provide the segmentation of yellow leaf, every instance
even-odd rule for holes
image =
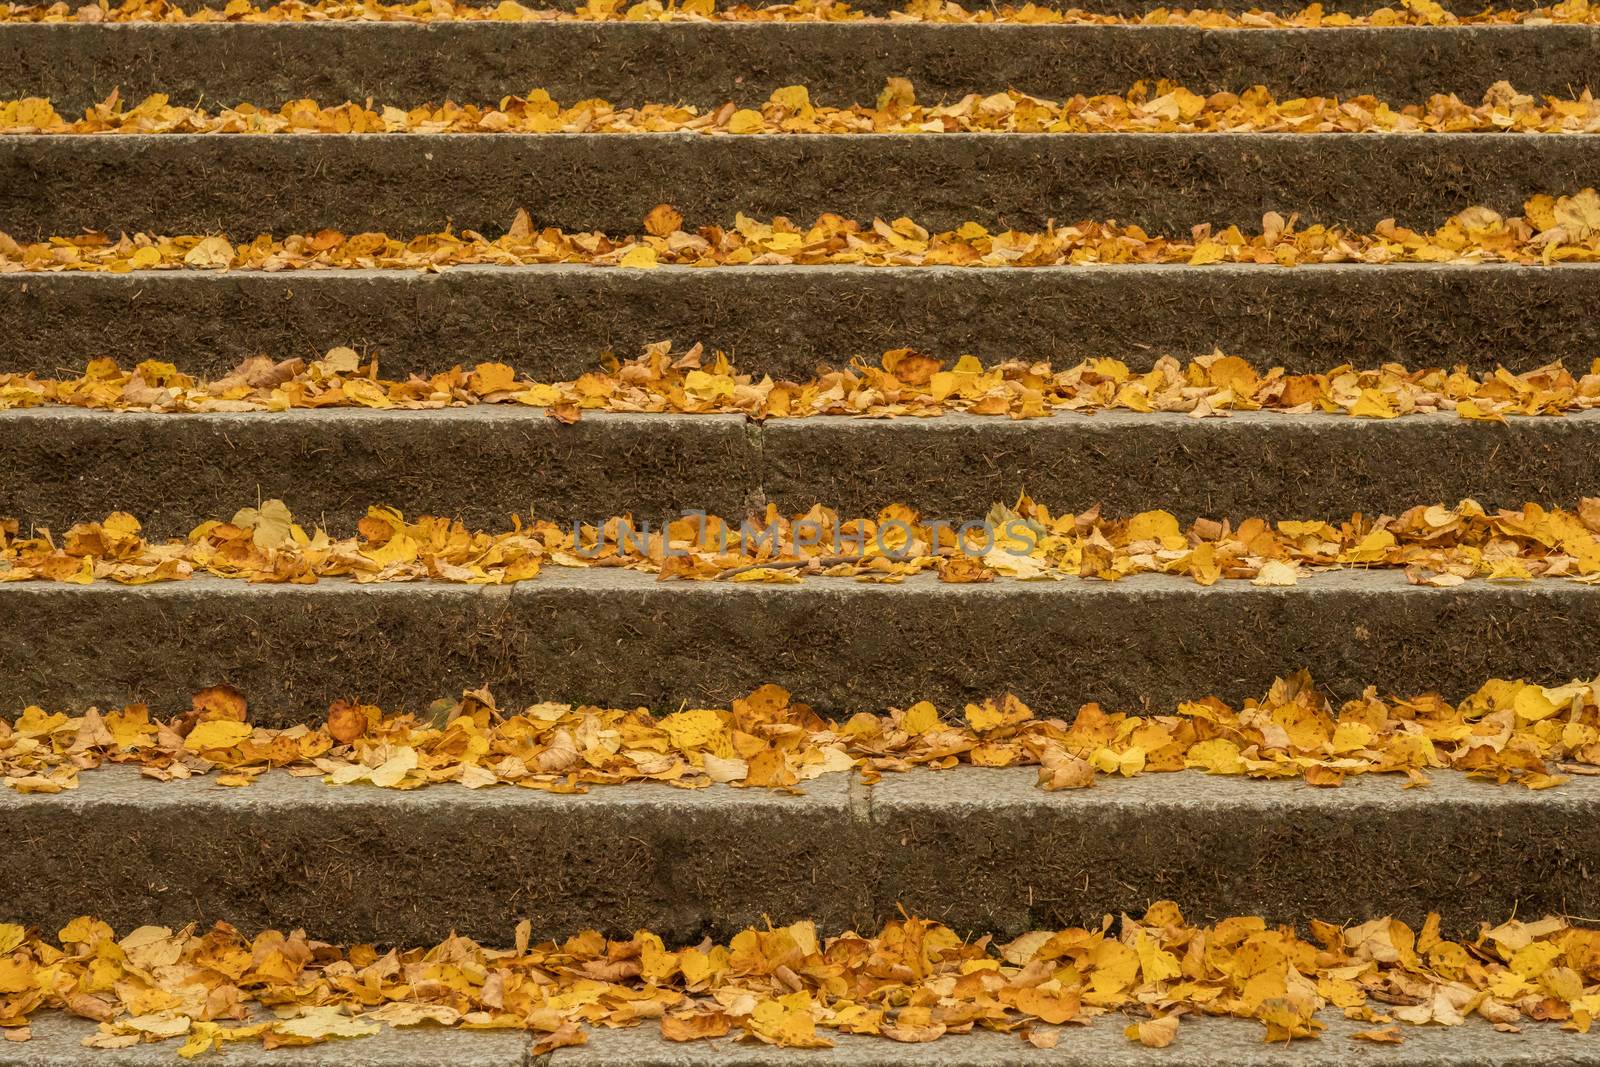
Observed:
[[[1244,767],[1239,748],[1234,742],[1225,738],[1214,738],[1194,744],[1190,747],[1185,757],[1185,766],[1195,769],[1203,769],[1212,774],[1234,775],[1243,773]]]
[[[1147,1047],[1164,1048],[1170,1045],[1176,1037],[1180,1018],[1175,1014],[1148,1021],[1142,1021],[1131,1024],[1124,1030],[1126,1036]]]
[[[1164,548],[1178,549],[1188,544],[1181,534],[1178,521],[1174,515],[1164,510],[1155,510],[1139,513],[1128,520],[1126,530],[1128,541],[1133,542],[1152,540],[1160,541]]]
[[[350,1038],[376,1035],[383,1029],[378,1024],[359,1021],[349,1016],[338,1006],[303,1008],[296,1017],[275,1023],[271,1030],[280,1035],[320,1041],[335,1038]]]
[[[374,785],[387,788],[397,786],[407,774],[418,766],[418,756],[416,750],[408,746],[402,748],[393,756],[371,772],[369,779]]]
[[[1357,401],[1350,407],[1350,414],[1357,417],[1387,419],[1396,417],[1397,413],[1385,395],[1374,389],[1363,389]]]
[[[619,265],[625,268],[634,269],[655,269],[658,265],[657,253],[653,246],[641,244],[635,244],[620,258]]]
[[[225,268],[231,265],[235,250],[225,237],[213,236],[200,241],[184,257],[184,262],[187,266],[206,269]]]
[[[972,728],[980,733],[989,731],[1002,724],[1006,720],[1003,712],[991,702],[987,702],[983,705],[967,704],[965,710],[965,718]]]
[[[250,737],[253,732],[253,727],[246,723],[218,719],[197,724],[185,740],[184,747],[192,751],[208,751],[235,747]]]
[[[1263,564],[1255,578],[1251,580],[1251,584],[1256,586],[1271,587],[1293,586],[1298,583],[1299,570],[1294,564],[1279,560],[1268,560]]]
[[[812,108],[807,88],[801,85],[794,85],[777,89],[770,96],[771,103],[787,111],[796,113],[809,112]]]
[[[727,127],[730,132],[737,134],[745,134],[759,132],[765,128],[765,118],[760,112],[749,109],[741,109],[734,112],[728,121]]]
[[[282,500],[272,499],[263,503],[259,508],[242,508],[233,516],[232,524],[252,531],[252,541],[259,549],[270,550],[284,547],[292,541],[292,515]]]
[[[1540,721],[1558,713],[1562,708],[1547,698],[1543,689],[1536,685],[1527,685],[1518,692],[1513,705],[1517,716],[1521,719],[1529,721]]]
[[[682,750],[712,746],[719,739],[726,740],[728,735],[722,716],[714,710],[696,709],[675,713],[659,720],[659,725],[668,735],[674,748]]]
[[[907,710],[901,721],[901,727],[909,734],[919,735],[927,733],[939,724],[939,717],[935,706],[926,700],[915,704]]]

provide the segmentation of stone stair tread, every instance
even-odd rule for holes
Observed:
[[[933,1044],[909,1045],[872,1037],[837,1035],[834,1049],[810,1050],[789,1049],[732,1041],[668,1043],[651,1026],[591,1030],[586,1044],[532,1058],[530,1035],[514,1032],[440,1030],[427,1027],[388,1029],[375,1037],[267,1052],[249,1042],[228,1046],[228,1063],[249,1067],[705,1067],[1151,1067],[1339,1067],[1379,1063],[1404,1067],[1537,1067],[1557,1060],[1580,1067],[1600,1062],[1600,1052],[1586,1036],[1561,1031],[1555,1024],[1530,1025],[1520,1034],[1504,1034],[1475,1019],[1460,1027],[1405,1027],[1403,1046],[1375,1046],[1348,1037],[1371,1026],[1326,1011],[1321,1018],[1329,1027],[1321,1038],[1286,1045],[1262,1043],[1259,1023],[1229,1019],[1185,1019],[1172,1047],[1148,1050],[1128,1040],[1121,1032],[1126,1020],[1117,1014],[1101,1017],[1088,1027],[1066,1027],[1056,1049],[1035,1049],[1015,1035],[984,1032],[942,1038]],[[34,1019],[31,1043],[0,1045],[0,1067],[64,1067],[89,1062],[114,1067],[171,1067],[179,1041],[160,1042],[117,1051],[85,1052],[77,1042],[96,1031],[89,1021],[46,1013]]]
[[[932,1044],[915,1045],[856,1035],[834,1035],[835,1049],[785,1049],[731,1040],[684,1043],[666,1042],[652,1026],[590,1030],[586,1044],[531,1057],[531,1035],[515,1032],[441,1030],[428,1027],[388,1029],[375,1037],[267,1052],[248,1042],[228,1046],[228,1062],[246,1067],[672,1067],[1080,1067],[1340,1067],[1373,1064],[1415,1067],[1537,1067],[1555,1061],[1583,1067],[1600,1061],[1600,1053],[1587,1036],[1562,1031],[1554,1024],[1532,1024],[1520,1034],[1503,1034],[1476,1018],[1459,1027],[1403,1027],[1404,1045],[1381,1046],[1350,1039],[1350,1034],[1372,1028],[1329,1010],[1320,1017],[1329,1027],[1321,1038],[1285,1044],[1264,1044],[1259,1022],[1229,1019],[1188,1019],[1181,1023],[1177,1041],[1167,1049],[1145,1049],[1122,1034],[1127,1018],[1114,1014],[1097,1018],[1091,1025],[1065,1027],[1056,1049],[1035,1049],[1016,1035],[985,1032],[945,1037]],[[34,1019],[32,1042],[0,1045],[0,1067],[64,1067],[88,1062],[113,1067],[171,1067],[179,1041],[159,1042],[124,1050],[85,1052],[77,1042],[96,1031],[93,1022],[46,1012]]]
[[[834,1050],[798,1050],[729,1042],[672,1044],[648,1028],[595,1031],[585,1045],[556,1051],[548,1060],[548,1067],[929,1067],[1342,1067],[1346,1065],[1388,1064],[1397,1067],[1534,1067],[1557,1060],[1579,1067],[1600,1060],[1600,1052],[1585,1036],[1561,1031],[1554,1025],[1529,1026],[1520,1034],[1503,1034],[1477,1019],[1458,1027],[1402,1027],[1403,1046],[1381,1046],[1350,1038],[1349,1034],[1375,1028],[1330,1011],[1319,1016],[1329,1029],[1317,1040],[1264,1044],[1261,1024],[1233,1019],[1185,1019],[1174,1044],[1164,1049],[1143,1048],[1121,1032],[1132,1018],[1114,1014],[1097,1018],[1091,1026],[1063,1028],[1057,1048],[1038,1050],[1014,1034],[984,1032],[946,1037],[924,1045],[896,1043],[874,1038],[840,1035]]]
[[[381,1033],[361,1039],[331,1041],[317,1045],[266,1050],[255,1042],[236,1042],[226,1047],[225,1062],[235,1067],[525,1067],[531,1036],[517,1031],[473,1031],[420,1026],[409,1028],[385,1027]],[[97,1023],[57,1012],[45,1012],[31,1019],[32,1040],[22,1043],[0,1042],[0,1067],[170,1067],[189,1062],[177,1056],[182,1040],[149,1043],[118,1050],[84,1049],[80,1041],[97,1033]]]

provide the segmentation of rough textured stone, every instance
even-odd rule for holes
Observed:
[[[1588,830],[1600,810],[1600,785],[1584,777],[1541,795],[1437,772],[1427,788],[1405,789],[1403,779],[1356,779],[1339,790],[1203,776],[1155,774],[1058,794],[1038,791],[1031,768],[893,773],[871,787],[837,774],[806,783],[803,796],[725,787],[682,792],[660,784],[602,787],[575,797],[507,787],[472,791],[450,784],[402,793],[270,774],[247,789],[225,789],[205,780],[158,784],[125,767],[83,774],[79,789],[51,797],[0,793],[0,821],[27,861],[0,870],[8,919],[55,930],[78,914],[95,913],[117,927],[226,920],[246,929],[301,927],[323,939],[418,944],[459,933],[503,945],[520,919],[531,918],[536,937],[560,937],[590,927],[621,937],[645,926],[678,943],[728,936],[747,925],[813,919],[824,932],[874,928],[906,910],[970,931],[1012,936],[1032,928],[1099,923],[1101,916],[1174,899],[1192,921],[1259,913],[1271,922],[1354,921],[1389,913],[1417,925],[1429,909],[1442,908],[1449,933],[1467,933],[1512,914],[1593,913],[1600,891],[1586,873],[1600,863],[1600,846]]]
[[[691,509],[736,516],[746,515],[759,490],[758,456],[741,416],[620,416],[593,412],[571,426],[560,424],[537,409],[481,406],[408,413],[356,409],[208,415],[85,412],[59,408],[24,409],[0,414],[0,514],[57,529],[120,509],[140,517],[151,537],[182,536],[205,518],[224,518],[263,499],[282,498],[301,521],[349,532],[373,504],[395,505],[408,515],[429,514],[457,517],[474,528],[507,529],[512,513],[564,522],[598,521],[625,512],[653,519]]]
[[[1276,675],[1304,666],[1337,698],[1357,697],[1366,685],[1408,694],[1435,688],[1458,699],[1490,677],[1527,677],[1549,684],[1592,675],[1600,628],[1600,589],[1554,580],[1511,586],[1476,582],[1448,589],[1408,585],[1398,571],[1334,571],[1280,589],[1227,580],[1209,588],[1162,575],[1101,582],[942,584],[925,575],[893,587],[817,578],[792,586],[661,581],[631,571],[548,569],[534,581],[509,589],[428,583],[355,585],[333,579],[309,586],[258,586],[218,578],[135,587],[0,582],[0,708],[101,706],[141,698],[163,714],[186,707],[195,689],[228,680],[250,695],[258,722],[319,721],[331,700],[356,695],[391,709],[410,708],[486,683],[510,706],[543,699],[661,708],[731,699],[773,681],[827,713],[848,714],[926,698],[947,709],[1010,689],[1042,713],[1068,714],[1089,699],[1117,708],[1170,710],[1176,702],[1212,693],[1234,702],[1263,693]]]
[[[730,99],[763,101],[775,88],[806,83],[818,103],[845,104],[874,101],[889,76],[909,76],[926,101],[1014,88],[1043,97],[1126,91],[1137,79],[1173,79],[1198,92],[1241,91],[1259,83],[1291,95],[1375,93],[1394,104],[1419,103],[1435,92],[1457,92],[1476,102],[1488,87],[1512,74],[1522,92],[1567,94],[1600,82],[1596,27],[1580,25],[1505,27],[1214,31],[1172,26],[1077,26],[893,24],[462,24],[344,23],[288,25],[8,25],[0,28],[9,61],[0,71],[0,97],[49,96],[63,112],[88,106],[120,87],[124,100],[163,91],[176,103],[271,105],[311,96],[325,103],[364,99],[409,106],[428,101],[488,102],[541,86],[566,103],[598,95],[620,105],[654,99],[717,106]]]
[[[527,1061],[531,1040],[527,1034],[511,1031],[469,1031],[422,1026],[400,1029],[386,1028],[379,1034],[358,1040],[336,1041],[307,1047],[267,1050],[252,1041],[229,1044],[225,1061],[232,1067],[522,1067]],[[42,1013],[29,1020],[34,1037],[24,1044],[0,1043],[0,1067],[80,1067],[86,1063],[104,1067],[166,1067],[185,1062],[176,1056],[182,1040],[143,1044],[120,1050],[84,1050],[80,1041],[98,1032],[96,1022],[59,1013]]]
[[[1062,364],[1108,355],[1143,370],[1159,355],[1197,356],[1219,349],[1297,373],[1324,371],[1342,363],[1528,369],[1559,359],[1580,370],[1600,347],[1600,319],[1587,312],[1600,297],[1600,268],[1573,264],[1554,268],[1489,265],[1324,265],[1287,270],[1273,266],[1138,266],[1004,269],[815,267],[675,268],[641,271],[554,266],[459,268],[437,274],[372,270],[300,272],[139,272],[131,274],[0,274],[0,369],[80,373],[86,359],[107,355],[127,365],[149,357],[173,362],[189,372],[219,376],[256,353],[314,358],[337,344],[378,351],[385,374],[432,373],[458,362],[503,361],[540,379],[573,378],[594,368],[603,349],[630,358],[645,344],[665,339],[724,349],[749,371],[793,378],[904,345],[951,359],[969,352],[986,360],[1047,358]]]
[[[785,511],[798,512],[820,499],[848,514],[872,514],[889,501],[904,501],[928,514],[962,520],[983,515],[995,501],[1009,503],[1025,492],[1056,511],[1084,511],[1099,503],[1110,515],[1164,508],[1186,519],[1196,516],[1348,519],[1353,512],[1392,513],[1420,503],[1475,498],[1489,507],[1519,507],[1530,500],[1572,506],[1580,497],[1600,493],[1590,442],[1600,431],[1600,413],[1565,419],[1524,419],[1507,426],[1464,420],[1453,414],[1382,421],[1254,412],[1219,420],[1107,412],[1020,422],[983,416],[867,421],[836,417],[768,422],[762,429],[763,493]]]
[[[1321,1018],[1329,1027],[1319,1040],[1264,1044],[1260,1023],[1193,1016],[1183,1019],[1176,1042],[1166,1049],[1148,1049],[1128,1040],[1123,1031],[1130,1018],[1117,1012],[1098,1018],[1090,1026],[1066,1026],[1055,1049],[1038,1050],[1014,1034],[984,1032],[942,1038],[931,1044],[905,1044],[872,1037],[833,1034],[837,1047],[823,1050],[784,1049],[729,1041],[668,1043],[650,1028],[593,1031],[585,1045],[562,1049],[532,1063],[538,1067],[1359,1067],[1380,1063],[1397,1067],[1540,1067],[1555,1062],[1583,1067],[1600,1061],[1600,1051],[1585,1036],[1561,1031],[1556,1024],[1528,1025],[1518,1034],[1504,1034],[1475,1019],[1460,1027],[1403,1027],[1404,1045],[1380,1048],[1348,1038],[1372,1024],[1347,1020],[1338,1011],[1326,1011]]]
[[[1177,236],[1204,222],[1257,229],[1265,211],[1299,214],[1303,221],[1369,227],[1386,218],[1427,229],[1477,205],[1516,215],[1530,194],[1562,195],[1582,187],[1600,167],[1600,148],[1591,137],[1529,134],[1305,135],[991,134],[710,137],[696,134],[315,136],[10,136],[0,140],[0,229],[20,239],[82,232],[224,233],[238,240],[333,227],[348,232],[424,233],[454,227],[501,233],[521,207],[539,224],[619,234],[638,232],[645,214],[662,201],[683,210],[688,225],[732,225],[737,213],[790,216],[807,223],[826,211],[860,219],[910,217],[932,229],[951,229],[970,219],[994,228],[1040,229],[1051,221],[1113,218]]]
[[[678,790],[664,785],[607,786],[579,796],[513,788],[470,790],[457,786],[402,792],[273,775],[245,789],[226,789],[202,780],[159,784],[123,767],[83,776],[78,790],[45,798],[0,794],[0,826],[30,860],[0,869],[7,918],[55,930],[78,914],[93,913],[118,927],[226,920],[247,929],[302,927],[321,939],[405,944],[432,943],[453,931],[496,944],[510,944],[516,922],[529,918],[539,939],[597,927],[620,937],[646,927],[673,941],[692,943],[708,932],[727,936],[763,917],[803,912],[828,928],[843,929],[872,919],[871,853],[850,813],[846,776],[808,782],[803,797],[751,789]]]
[[[0,515],[56,530],[121,509],[137,516],[151,537],[183,536],[197,523],[276,496],[304,521],[347,534],[372,504],[458,518],[476,528],[505,529],[513,513],[564,522],[598,522],[627,511],[644,523],[698,509],[738,521],[769,500],[791,515],[820,502],[848,515],[872,515],[889,503],[905,502],[929,517],[964,523],[1025,492],[1060,513],[1099,506],[1118,516],[1161,507],[1182,517],[1346,519],[1354,512],[1394,513],[1414,505],[1474,498],[1487,507],[1518,507],[1530,501],[1569,506],[1600,491],[1600,476],[1590,458],[1600,434],[1600,414],[1514,419],[1505,426],[1440,414],[1377,422],[1334,416],[1245,412],[1223,420],[1117,412],[1024,421],[978,416],[873,421],[831,417],[746,424],[740,416],[587,416],[573,427],[560,426],[537,409],[486,407],[383,414],[362,409],[204,415],[112,413],[41,407],[0,414]]]
[[[1012,1034],[985,1032],[946,1037],[931,1045],[908,1045],[879,1038],[839,1034],[834,1049],[787,1049],[730,1041],[679,1043],[665,1041],[650,1022],[630,1029],[592,1029],[585,1044],[531,1058],[529,1037],[515,1032],[437,1030],[426,1027],[387,1030],[374,1038],[267,1052],[247,1043],[229,1047],[229,1062],[248,1066],[324,1067],[592,1067],[1056,1067],[1342,1067],[1380,1062],[1398,1067],[1540,1067],[1553,1062],[1585,1067],[1600,1061],[1587,1035],[1564,1032],[1555,1024],[1528,1025],[1519,1034],[1504,1034],[1475,1019],[1462,1026],[1404,1028],[1405,1044],[1379,1050],[1348,1036],[1371,1025],[1328,1011],[1321,1016],[1328,1029],[1320,1040],[1263,1044],[1261,1025],[1251,1021],[1189,1017],[1182,1022],[1177,1043],[1166,1049],[1148,1049],[1128,1040],[1122,1032],[1128,1018],[1115,1014],[1063,1029],[1058,1047],[1039,1051]],[[75,1067],[86,1059],[78,1042],[96,1028],[88,1021],[46,1013],[33,1021],[34,1040],[23,1045],[0,1044],[0,1067]],[[93,1062],[123,1067],[166,1067],[174,1061],[177,1040],[94,1054]]]
[[[1092,789],[1049,793],[1036,789],[1034,770],[1019,768],[946,775],[936,771],[886,776],[870,794],[873,827],[900,845],[882,857],[880,896],[963,930],[1018,930],[1097,923],[1103,914],[1140,913],[1155,899],[1174,899],[1191,921],[1210,921],[1237,914],[1261,914],[1270,922],[1357,921],[1390,913],[1417,927],[1433,909],[1456,935],[1476,934],[1478,922],[1512,914],[1588,914],[1577,900],[1600,900],[1589,876],[1600,856],[1583,827],[1600,812],[1600,784],[1589,778],[1541,794],[1436,771],[1428,788],[1408,788],[1400,775],[1352,779],[1338,789],[1220,777],[1153,775],[1101,781]],[[931,861],[937,856],[962,858],[959,863]]]

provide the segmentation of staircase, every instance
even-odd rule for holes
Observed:
[[[671,945],[809,917],[826,933],[876,928],[901,910],[1003,938],[1175,900],[1193,922],[1257,913],[1275,924],[1443,916],[1458,935],[1514,915],[1600,916],[1600,778],[1538,792],[1439,774],[1427,789],[1371,774],[1333,790],[1188,773],[1103,780],[1089,791],[1043,792],[1031,769],[961,769],[809,781],[801,793],[621,784],[570,797],[520,789],[361,790],[271,773],[242,791],[104,768],[57,796],[0,791],[0,917],[54,931],[81,913],[127,928],[227,920],[246,930],[303,928],[325,941],[431,945],[451,932],[502,944],[522,917],[536,938],[651,929]],[[248,693],[255,723],[322,723],[330,702],[351,695],[397,710],[487,684],[507,708],[550,699],[663,709],[721,705],[771,681],[836,717],[928,698],[945,711],[1005,691],[1059,716],[1085,702],[1161,711],[1210,693],[1236,703],[1303,666],[1338,700],[1378,690],[1462,697],[1497,675],[1553,685],[1597,672],[1600,588],[1562,581],[1414,586],[1397,570],[1340,570],[1281,588],[1150,575],[1119,581],[865,584],[817,576],[794,585],[659,581],[634,571],[550,568],[527,584],[257,584],[214,578],[136,586],[0,581],[0,709],[112,707],[140,699],[164,715],[223,680]],[[0,412],[0,514],[57,531],[122,509],[160,538],[276,497],[307,521],[348,532],[374,503],[496,527],[514,512],[567,521],[827,505],[858,515],[901,501],[927,514],[973,519],[1024,491],[1060,511],[1334,520],[1471,497],[1490,508],[1600,496],[1600,412],[1493,424],[1442,413],[1382,421],[1269,411],[1218,419],[1123,412],[1022,421],[952,414],[929,420],[594,414],[566,426],[529,407],[172,415],[44,407]],[[1298,374],[1339,364],[1585,369],[1600,347],[1600,265],[1392,264],[970,268],[777,265],[637,270],[561,264],[416,270],[0,272],[0,371],[75,372],[91,357],[168,360],[190,374],[220,376],[250,354],[315,357],[337,344],[377,352],[389,377],[498,360],[541,380],[571,378],[662,337],[732,351],[743,369],[787,378],[901,345],[949,359],[1194,358],[1217,348]],[[0,135],[0,231],[21,242],[94,230],[209,234],[503,231],[520,207],[539,225],[627,234],[660,202],[697,225],[819,213],[1020,230],[1110,217],[1173,236],[1205,223],[1256,230],[1267,210],[1369,230],[1384,219],[1428,229],[1473,204],[1516,215],[1527,197],[1600,185],[1600,138],[1590,134],[417,134],[397,135]],[[871,103],[891,76],[910,78],[922,100],[1016,89],[1053,100],[1165,77],[1199,93],[1374,94],[1397,105],[1452,91],[1475,103],[1496,81],[1564,97],[1600,83],[1600,24],[1545,23],[1283,28],[868,19],[855,21],[0,22],[0,99],[47,96],[65,117],[108,97],[167,93],[176,104],[488,101],[543,86],[559,101],[753,103],[797,83],[819,104]],[[991,1032],[915,1046],[847,1036],[830,1052],[665,1041],[648,1024],[533,1057],[527,1034],[417,1029],[269,1054],[244,1043],[230,1063],[733,1067],[1069,1064],[1600,1063],[1600,1047],[1551,1026],[1408,1028],[1403,1047],[1370,1046],[1333,1010],[1321,1040],[1267,1048],[1257,1024],[1200,1019],[1166,1051],[1130,1043],[1114,1020],[1067,1032],[1051,1051]],[[0,1044],[0,1067],[175,1062],[169,1045],[85,1054],[92,1022],[41,1019],[28,1044]],[[1139,14],[1142,0],[1095,0],[1097,14]]]

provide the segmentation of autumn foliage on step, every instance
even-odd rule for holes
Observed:
[[[1485,925],[1472,940],[1446,940],[1437,914],[1416,930],[1388,917],[1348,927],[1313,921],[1305,932],[1244,915],[1201,926],[1187,922],[1176,905],[1160,901],[1141,918],[1107,916],[1099,927],[1034,931],[1006,944],[964,938],[935,922],[907,917],[872,933],[823,937],[811,922],[743,931],[726,942],[671,948],[649,931],[615,941],[590,930],[560,942],[535,942],[525,921],[505,949],[454,936],[432,948],[341,947],[271,930],[250,939],[224,923],[207,930],[142,926],[119,938],[106,923],[79,917],[48,939],[17,925],[0,925],[0,1033],[25,1042],[32,1014],[57,1008],[101,1022],[87,1046],[113,1049],[177,1037],[187,1059],[245,1040],[276,1049],[376,1034],[386,1026],[436,1025],[533,1031],[535,1053],[584,1042],[588,1026],[653,1026],[673,1042],[725,1037],[787,1047],[828,1048],[835,1034],[872,1034],[903,1042],[925,1042],[978,1029],[1012,1032],[1038,1048],[1055,1047],[1063,1030],[1112,1011],[1127,1014],[1127,1038],[1157,1048],[1182,1040],[1183,1016],[1231,1016],[1260,1021],[1268,1043],[1315,1037],[1326,1027],[1316,1013],[1334,1009],[1372,1025],[1356,1038],[1399,1044],[1406,1025],[1460,1025],[1473,1015],[1509,1031],[1535,1019],[1586,1032],[1600,1008],[1600,932],[1553,918]]]
[[[251,725],[244,695],[224,685],[200,692],[185,714],[162,721],[141,704],[74,715],[30,707],[11,723],[0,718],[0,774],[7,786],[26,793],[54,793],[79,786],[80,775],[111,764],[135,766],[147,777],[170,780],[213,774],[220,785],[247,786],[268,772],[319,778],[332,785],[411,789],[448,782],[479,789],[501,784],[570,794],[594,785],[652,782],[692,789],[716,784],[794,790],[821,776],[856,771],[870,777],[917,768],[1037,766],[1039,785],[1047,790],[1089,788],[1101,777],[1190,770],[1263,779],[1297,778],[1318,786],[1338,786],[1351,776],[1395,772],[1424,787],[1431,771],[1465,772],[1476,778],[1542,789],[1600,771],[1600,682],[1544,687],[1523,681],[1492,680],[1457,705],[1431,693],[1409,698],[1381,697],[1373,689],[1335,709],[1302,671],[1237,708],[1209,696],[1158,714],[1128,714],[1086,704],[1072,716],[1039,715],[1013,696],[971,704],[955,716],[923,700],[880,713],[862,712],[835,721],[822,718],[778,686],[768,685],[725,708],[689,708],[657,716],[648,708],[620,709],[549,702],[502,710],[488,691],[473,691],[414,714],[394,714],[351,700],[333,704],[324,724],[276,729]]]

